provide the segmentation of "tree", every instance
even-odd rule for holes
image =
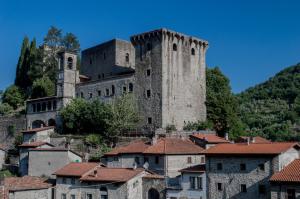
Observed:
[[[209,68],[206,70],[207,84],[207,103],[206,101],[207,109],[207,117],[208,121],[210,121],[214,124],[214,128],[219,135],[223,136],[227,131],[231,137],[235,137],[239,135],[243,132],[243,125],[238,116],[239,111],[238,108],[238,104],[236,99],[234,95],[232,94],[229,80],[226,76],[222,74],[221,70],[217,67],[210,69]]]
[[[5,91],[2,98],[3,103],[6,103],[15,109],[16,109],[20,106],[24,104],[24,95],[21,89],[14,85],[13,85],[9,87],[5,90]]]
[[[30,55],[30,68],[28,72],[29,79],[31,83],[31,85],[38,79],[43,77],[44,73],[44,58],[43,49],[41,48],[37,48],[35,51],[35,53]]]
[[[22,78],[22,74],[21,72],[23,64],[25,57],[25,52],[28,50],[29,46],[29,38],[26,36],[25,36],[22,43],[20,55],[18,61],[16,70],[15,85],[19,86],[23,86],[20,84],[22,84],[21,80]]]
[[[80,48],[80,45],[78,40],[76,36],[72,33],[65,33],[67,34],[63,37],[62,42],[62,46],[64,46],[66,50],[71,51],[79,52]]]
[[[12,112],[13,110],[13,108],[7,103],[0,103],[0,115],[6,115]]]
[[[61,46],[62,38],[62,30],[57,28],[53,26],[51,26],[47,33],[47,34],[44,38],[44,43],[51,51],[53,56],[54,55],[60,47]]]
[[[35,80],[32,86],[32,89],[31,98],[38,98],[43,97],[54,96],[55,94],[55,85],[46,75],[45,77]]]

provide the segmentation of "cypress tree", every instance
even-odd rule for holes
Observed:
[[[20,55],[18,61],[16,70],[15,85],[20,86],[21,86],[22,82],[21,84],[21,75],[22,77],[21,73],[22,67],[24,61],[25,53],[29,46],[29,38],[26,36],[25,36],[22,43]]]

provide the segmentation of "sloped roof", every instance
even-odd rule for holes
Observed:
[[[37,128],[26,130],[20,132],[22,133],[34,133],[46,130],[52,129],[56,128],[53,126],[49,126],[45,127]]]
[[[275,173],[270,179],[271,182],[287,182],[300,183],[300,159],[296,159],[284,168],[279,172]]]
[[[175,154],[197,154],[201,153],[204,149],[201,147],[195,144],[191,141],[187,139],[173,138],[162,138],[158,140],[157,143],[150,146],[142,153],[147,154],[170,154],[168,155]]]
[[[271,143],[252,143],[248,144],[246,143],[226,144],[219,144],[204,151],[203,154],[208,155],[206,156],[213,155],[277,155],[282,153],[293,147],[298,148],[300,148],[299,144],[294,142],[275,142]]]
[[[131,179],[137,175],[144,171],[144,169],[140,168],[133,169],[131,168],[111,168],[103,167],[99,167],[95,169],[94,169],[85,175],[80,178],[81,181],[106,182],[125,182]]]
[[[58,170],[54,173],[54,175],[61,176],[69,176],[80,177],[92,169],[98,166],[102,166],[101,164],[97,163],[86,162],[76,163],[72,162],[74,163],[70,163],[62,168]]]
[[[251,139],[254,139],[254,143],[270,143],[272,142],[260,136],[256,136]],[[242,141],[247,142],[247,138],[248,139],[252,138],[248,136],[240,136],[238,141]]]
[[[104,154],[106,155],[115,155],[122,154],[139,153],[143,153],[150,145],[140,140],[138,141],[133,142],[128,145],[114,148],[113,150],[107,153]]]
[[[217,144],[218,143],[229,143],[229,141],[225,139],[214,134],[208,134],[199,133],[191,135],[191,137],[196,139],[200,139],[207,142],[208,143],[213,143],[211,144],[215,143]]]
[[[24,143],[20,145],[18,146],[20,147],[24,147],[22,148],[30,147],[28,148],[32,147],[35,148],[33,147],[37,147],[45,145],[54,146],[52,144],[45,142],[39,141],[37,142]]]
[[[179,170],[179,171],[185,173],[183,172],[190,173],[204,173],[206,171],[205,166],[205,164],[200,164],[202,165],[197,165],[189,167]]]

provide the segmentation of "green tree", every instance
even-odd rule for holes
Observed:
[[[5,115],[9,114],[13,112],[13,108],[7,103],[0,103],[0,115]]]
[[[63,37],[62,42],[62,46],[64,46],[66,50],[71,51],[79,52],[80,48],[80,45],[78,40],[76,36],[72,33],[65,33],[67,34]]]
[[[18,61],[16,70],[15,85],[16,85],[21,87],[22,81],[21,83],[22,75],[22,68],[25,57],[25,52],[28,50],[29,46],[29,38],[26,36],[25,36],[22,43],[20,55]]]
[[[38,79],[33,82],[32,89],[31,98],[38,98],[43,97],[54,96],[55,94],[55,85],[46,75],[45,77]]]
[[[230,82],[226,76],[222,74],[221,70],[217,67],[210,69],[209,68],[206,70],[207,84],[207,99],[206,103],[207,107],[207,117],[208,121],[210,121],[214,124],[214,128],[220,136],[224,136],[224,133],[228,132],[231,137],[233,138],[239,135],[243,132],[243,125],[239,118],[238,113],[239,113],[237,100],[231,91]]]
[[[37,48],[34,53],[30,55],[30,68],[28,72],[28,74],[30,81],[31,85],[32,85],[34,81],[38,79],[43,77],[44,73],[44,67],[43,69],[44,63],[44,58],[43,49],[39,48]]]
[[[14,85],[8,87],[5,91],[2,98],[3,103],[6,103],[15,109],[16,109],[24,104],[24,95],[21,89]]]
[[[48,47],[50,51],[51,49],[52,55],[56,55],[55,54],[60,47],[62,42],[62,30],[55,27],[56,26],[51,26],[48,31],[47,34],[44,38],[44,44]]]

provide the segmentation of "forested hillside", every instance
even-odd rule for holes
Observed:
[[[297,124],[299,124],[300,118],[300,62],[299,64],[286,68],[267,81],[263,83],[250,88],[238,95],[237,96],[240,106],[240,115],[241,119],[246,126],[247,130],[253,134],[260,134],[268,138],[275,140],[300,140],[297,130]]]

